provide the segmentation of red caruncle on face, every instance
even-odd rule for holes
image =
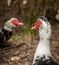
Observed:
[[[38,19],[34,25],[36,29],[39,29],[42,23],[39,19]]]
[[[15,25],[17,27],[19,23],[19,20],[15,19],[10,22]]]

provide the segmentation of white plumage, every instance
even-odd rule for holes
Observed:
[[[39,22],[42,22],[42,24],[39,26],[39,37],[40,37],[40,40],[34,55],[33,64],[32,65],[43,65],[44,64],[46,65],[46,60],[49,60],[49,62],[52,65],[51,63],[52,61],[50,61],[52,59],[52,56],[50,51],[51,26],[50,24],[46,18],[41,16],[41,17],[40,16],[38,20]],[[47,65],[49,65],[49,64],[47,64]],[[48,61],[47,62],[48,63]],[[55,63],[55,62],[53,61]],[[51,59],[50,58],[51,58]],[[42,61],[42,62],[41,61]],[[45,61],[45,62],[44,61]],[[44,63],[43,62],[44,62]],[[54,65],[54,64],[53,65]]]

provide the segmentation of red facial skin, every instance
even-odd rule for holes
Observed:
[[[20,20],[15,19],[10,22],[16,26],[16,27],[20,25],[24,25],[24,23],[20,22],[18,21]]]
[[[39,20],[37,20],[33,27],[30,29],[37,29],[38,30],[42,24],[43,23]]]

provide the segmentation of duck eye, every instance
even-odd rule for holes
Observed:
[[[48,21],[48,19],[42,16],[40,17],[39,18],[44,21]]]

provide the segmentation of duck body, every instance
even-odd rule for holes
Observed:
[[[12,35],[13,35],[13,31],[8,31],[4,29],[0,29],[0,46],[3,42],[4,44],[7,40],[8,42],[8,38],[9,40]]]
[[[37,20],[41,19],[39,20],[42,21],[42,24],[39,29],[39,34],[40,40],[35,52],[34,56],[33,63],[32,65],[57,65],[57,63],[51,58],[53,58],[50,51],[50,45],[51,31],[51,26],[47,19],[45,17],[41,17]]]
[[[48,40],[41,40],[38,45],[34,56],[33,65],[57,65],[57,64],[53,59],[50,51],[49,42]]]

